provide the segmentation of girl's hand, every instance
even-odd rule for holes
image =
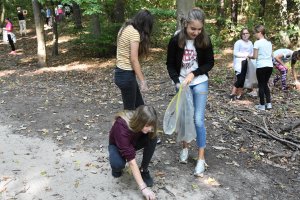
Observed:
[[[142,193],[144,197],[148,200],[155,200],[156,198],[155,194],[150,188],[146,187],[147,188],[142,189]]]
[[[149,90],[147,83],[147,82],[148,81],[145,80],[141,81],[141,85],[140,83],[141,87],[141,91],[143,91],[144,92]]]
[[[194,78],[194,74],[193,73],[189,73],[183,82],[183,83],[185,86],[190,84],[190,83],[193,79]]]

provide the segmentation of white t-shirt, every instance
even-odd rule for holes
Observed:
[[[254,44],[254,49],[257,49],[258,51],[258,56],[256,60],[256,68],[271,67],[273,67],[272,56],[272,46],[271,42],[263,38],[264,39],[257,40]]]
[[[283,58],[282,56],[281,60],[283,63],[287,63],[287,62],[291,61],[292,57],[293,51],[289,49],[279,49],[273,52],[273,56],[275,57],[279,55],[283,55]]]
[[[247,42],[241,39],[237,41],[236,41],[234,45],[234,53],[233,51],[234,59],[234,64],[233,66],[235,71],[238,72],[237,74],[241,73],[241,62],[246,59],[248,55],[251,55],[252,57],[253,51],[253,44],[252,42],[248,40]]]
[[[194,40],[187,40],[186,43],[186,45],[184,49],[184,54],[183,54],[181,70],[180,71],[180,75],[179,79],[181,83],[182,83],[187,75],[198,68],[197,53],[194,44]],[[196,85],[200,83],[204,82],[208,80],[208,77],[204,74],[205,75],[201,75],[194,77],[195,78],[191,81],[190,86],[192,85]]]

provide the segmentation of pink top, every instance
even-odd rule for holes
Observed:
[[[58,14],[63,14],[63,9],[62,8],[58,8]]]
[[[12,23],[8,21],[6,25],[6,27],[5,27],[7,32],[12,32],[13,31],[13,27]]]

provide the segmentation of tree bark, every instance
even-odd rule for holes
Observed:
[[[41,12],[40,13],[42,6],[41,8],[41,4],[37,1],[39,0],[32,0],[32,4],[34,13],[34,17],[36,30],[37,40],[37,47],[38,65],[41,67],[46,67],[47,65],[47,60],[46,47],[44,29],[44,23],[42,19]]]
[[[79,6],[76,2],[72,2],[73,4],[73,17],[75,25],[76,30],[77,29],[81,29],[83,28],[82,23],[82,15],[81,10]]]
[[[100,35],[101,34],[100,23],[99,14],[94,14],[90,17],[92,17],[92,34],[95,40],[95,43],[98,44],[100,44],[96,41],[99,41]],[[96,51],[96,55],[97,57],[101,57],[101,52],[99,52],[98,48]]]
[[[238,11],[238,1],[236,0],[231,0],[231,19],[232,23],[236,26],[237,25]]]
[[[259,3],[260,1],[259,15],[259,17],[263,18],[265,13],[266,0],[260,0]]]
[[[217,25],[220,30],[224,25],[225,23],[225,15],[224,0],[216,0],[216,4],[218,4],[217,9]]]
[[[177,10],[177,29],[178,31],[181,27],[181,19],[187,15],[188,11],[192,9],[195,5],[195,0],[176,0]]]
[[[1,14],[0,18],[1,22],[0,20],[1,24],[3,24],[5,16],[6,8],[5,9],[6,0],[2,0],[4,1],[1,1]]]
[[[59,54],[58,49],[58,34],[57,23],[57,19],[55,15],[55,4],[53,0],[51,0],[51,9],[52,25],[52,30],[53,34],[52,43],[52,56],[57,56]]]
[[[113,12],[112,21],[116,23],[123,23],[125,20],[124,14],[125,12],[125,0],[116,0],[116,2]]]

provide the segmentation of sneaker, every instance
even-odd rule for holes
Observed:
[[[267,103],[266,105],[266,109],[272,109],[272,104],[271,103]]]
[[[122,171],[118,171],[112,170],[112,175],[114,178],[118,178],[122,175]]]
[[[257,97],[258,95],[257,96],[257,91],[255,90],[251,91],[253,92],[248,93],[249,95],[253,97]]]
[[[8,54],[15,55],[16,55],[16,51],[12,51]]]
[[[205,160],[198,160],[197,163],[196,168],[195,166],[194,176],[201,177],[203,177],[203,173],[205,170]]]
[[[182,149],[180,153],[179,162],[185,164],[187,163],[188,155],[188,148],[183,148],[185,149]]]
[[[262,105],[258,104],[260,105],[255,105],[255,107],[258,111],[259,110],[265,111],[266,109],[265,105]]]
[[[242,100],[242,95],[238,95],[240,96],[236,96],[237,101],[238,100]]]
[[[141,171],[141,175],[143,180],[147,186],[148,187],[152,187],[153,185],[153,180],[151,176],[150,175],[149,170],[145,171]]]
[[[236,96],[235,94],[230,94],[229,96],[230,100],[235,100]]]

